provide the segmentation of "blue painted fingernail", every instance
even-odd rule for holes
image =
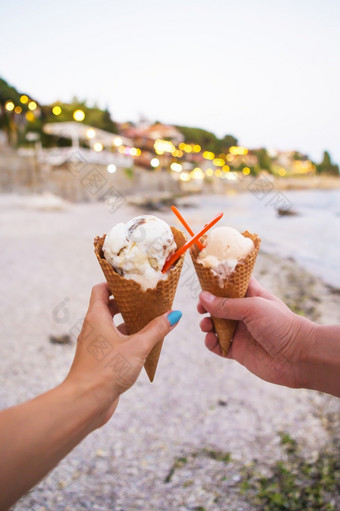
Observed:
[[[168,314],[167,318],[171,326],[173,326],[180,320],[182,316],[182,312],[178,310],[175,310]]]

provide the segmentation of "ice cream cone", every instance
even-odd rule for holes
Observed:
[[[166,280],[160,280],[155,288],[151,289],[143,290],[140,284],[131,279],[127,279],[119,275],[107,261],[104,257],[102,249],[106,234],[101,237],[96,237],[94,241],[95,253],[106,279],[110,289],[117,303],[127,328],[128,333],[132,334],[137,332],[143,328],[153,319],[171,309],[184,260],[184,255],[173,265]],[[153,381],[163,343],[163,339],[155,345],[147,358],[144,366],[151,382]],[[175,227],[171,227],[177,247],[181,247],[186,241],[185,235]]]
[[[196,260],[199,253],[197,246],[193,246],[190,251],[192,259],[202,290],[208,291],[216,296],[234,298],[244,297],[247,291],[250,279],[259,249],[261,241],[257,234],[252,234],[246,231],[241,234],[246,237],[251,238],[254,244],[254,248],[245,259],[240,261],[232,272],[223,279],[216,274],[211,268],[203,265]],[[237,325],[237,321],[220,318],[212,317],[214,328],[217,334],[219,343],[222,351],[222,355],[226,358],[230,345],[231,341]]]

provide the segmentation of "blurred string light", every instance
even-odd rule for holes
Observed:
[[[227,180],[234,181],[238,179],[237,175],[233,172],[225,174],[225,177]]]
[[[175,148],[174,144],[170,141],[163,140],[159,139],[157,139],[154,144],[154,148],[157,154],[161,155],[162,154],[165,152],[172,153],[175,149]]]
[[[280,168],[278,172],[280,176],[285,176],[287,173],[286,169],[282,168]]]
[[[150,163],[153,168],[154,168],[158,167],[160,162],[159,162],[158,158],[153,158]]]
[[[34,111],[37,107],[37,103],[34,101],[30,101],[28,104],[28,106],[29,110]]]
[[[208,151],[204,151],[203,153],[203,157],[204,159],[213,160],[215,158],[215,154],[212,152]]]
[[[25,116],[27,120],[27,121],[32,122],[35,120],[35,117],[33,112],[30,111],[26,113]]]
[[[62,110],[60,106],[57,105],[52,108],[52,113],[56,116],[60,115],[62,112]]]
[[[225,172],[229,172],[230,171],[230,167],[228,165],[224,165],[222,168],[223,171]]]
[[[248,149],[244,147],[236,146],[231,146],[229,150],[232,155],[244,155],[248,154]]]
[[[180,175],[180,179],[181,181],[186,182],[190,181],[191,177],[189,173],[187,172],[182,172]]]
[[[29,98],[28,97],[28,96],[24,94],[25,95],[21,95],[20,100],[20,101],[22,104],[26,104],[27,103]]]
[[[99,152],[101,152],[103,149],[103,144],[102,144],[99,142],[98,142],[94,144],[93,147],[94,151]]]
[[[173,162],[170,167],[171,169],[172,170],[176,172],[181,172],[182,170],[182,165],[176,162]]]
[[[80,122],[84,120],[85,118],[85,112],[83,110],[79,109],[78,109],[73,112],[73,117],[75,121]]]
[[[15,107],[14,103],[11,101],[7,101],[5,105],[6,110],[9,111],[13,111]]]
[[[243,174],[245,175],[249,175],[250,173],[251,172],[249,167],[244,167],[242,171]]]
[[[107,167],[107,171],[112,174],[116,172],[117,168],[116,165],[112,164],[109,164]]]
[[[223,167],[225,165],[225,161],[223,159],[219,158],[214,158],[213,161],[213,165]]]
[[[92,128],[91,128],[87,130],[86,134],[87,138],[92,139],[95,137],[96,133],[94,129]]]
[[[190,173],[190,175],[193,179],[202,180],[203,180],[205,176],[201,168],[197,167]]]
[[[22,107],[20,106],[16,106],[14,110],[16,114],[21,114],[22,112]]]
[[[195,144],[193,147],[193,152],[198,153],[201,151],[201,146],[199,144]]]
[[[205,172],[206,176],[210,177],[213,176],[214,172],[215,171],[211,168],[207,168]]]
[[[113,141],[114,146],[118,147],[122,145],[122,139],[120,137],[116,137]]]

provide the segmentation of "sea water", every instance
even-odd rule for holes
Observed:
[[[258,233],[262,240],[262,250],[286,257],[292,257],[306,269],[322,278],[326,282],[336,287],[340,287],[340,190],[304,190],[302,191],[272,191],[262,195],[249,192],[230,195],[200,195],[191,197],[188,201],[191,205],[187,208],[183,209],[183,213],[192,224],[192,228],[196,231],[220,211],[225,212],[220,224],[229,225],[241,231],[246,230]],[[279,205],[297,215],[279,216],[276,209]]]

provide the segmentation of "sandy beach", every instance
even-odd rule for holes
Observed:
[[[91,434],[38,485],[14,507],[15,511],[69,511],[86,509],[123,511],[248,510],[257,508],[240,489],[244,468],[256,460],[256,470],[269,473],[274,462],[284,457],[280,436],[283,431],[297,442],[302,456],[311,461],[332,445],[340,404],[336,398],[303,389],[295,390],[268,384],[256,378],[235,362],[216,357],[205,348],[196,306],[199,287],[190,259],[187,255],[174,305],[184,313],[180,325],[166,338],[154,383],[150,384],[144,372],[131,390],[122,396],[117,412],[105,427]],[[60,383],[68,372],[74,354],[75,342],[86,310],[91,287],[104,279],[93,252],[93,237],[108,231],[116,223],[141,214],[141,210],[125,204],[112,210],[104,203],[68,205],[60,210],[40,210],[27,200],[15,200],[8,196],[0,196],[1,278],[1,316],[0,407],[4,408],[26,400]],[[255,267],[255,275],[261,283],[283,299],[294,311],[323,324],[340,323],[340,291],[305,270],[290,257],[282,258],[262,250]],[[50,343],[50,336],[71,335],[72,343],[64,345]],[[162,212],[156,214],[170,223],[177,225],[170,213]],[[340,502],[331,495],[336,507]]]

